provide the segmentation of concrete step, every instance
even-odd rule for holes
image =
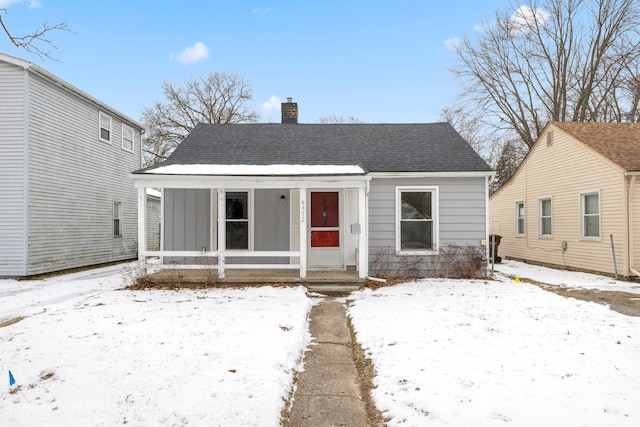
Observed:
[[[332,296],[340,296],[348,294],[353,291],[357,291],[363,288],[364,283],[307,283],[306,285],[307,289],[311,292],[315,292],[323,295]]]

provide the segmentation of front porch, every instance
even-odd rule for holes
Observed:
[[[179,275],[187,282],[200,283],[347,283],[364,282],[368,274],[367,227],[367,190],[369,178],[363,175],[331,176],[274,176],[257,178],[253,176],[168,176],[150,174],[135,178],[139,193],[138,217],[139,247],[139,258],[160,257],[163,272],[158,273],[158,278],[169,279]],[[155,188],[161,191],[161,242],[159,251],[150,251],[146,246],[146,188]]]

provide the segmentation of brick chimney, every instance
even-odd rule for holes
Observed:
[[[281,103],[281,117],[282,115],[281,123],[286,124],[298,124],[298,106],[296,102],[292,102],[292,98],[288,97],[286,102]]]

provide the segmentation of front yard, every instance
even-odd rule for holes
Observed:
[[[277,426],[302,354],[309,340],[307,313],[314,301],[301,287],[156,291],[119,291],[124,279],[119,271],[90,277],[73,275],[34,282],[0,281],[0,322],[23,315],[25,319],[0,328],[0,366],[7,382],[0,389],[1,423],[16,426],[47,425],[83,426],[140,425],[202,426],[229,425]],[[390,425],[499,425],[636,426],[640,421],[640,318],[627,316],[595,303],[569,299],[499,274],[496,281],[427,280],[353,293],[346,300],[358,340],[377,368],[373,398]],[[636,285],[590,275],[533,269],[526,265],[511,263],[499,267],[504,273],[564,286],[593,286],[640,293]],[[8,370],[17,382],[9,387]]]

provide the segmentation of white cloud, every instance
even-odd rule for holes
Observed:
[[[272,112],[281,108],[281,101],[277,96],[273,95],[271,95],[269,100],[261,104],[260,104],[259,108],[262,113],[266,115]]]
[[[9,6],[13,4],[19,3],[23,3],[27,5],[29,9],[37,9],[42,8],[42,3],[38,0],[31,0],[27,1],[21,0],[0,0],[0,9],[5,9]]]
[[[209,58],[209,50],[205,44],[201,42],[197,42],[192,46],[188,46],[175,58],[184,65],[189,65],[197,63],[204,59]]]
[[[0,0],[0,8],[6,8],[12,4],[18,3],[22,1],[20,0]]]
[[[511,17],[511,21],[514,31],[528,32],[530,29],[541,26],[550,18],[550,15],[542,9],[534,9],[527,6],[522,6],[516,10]]]
[[[271,11],[271,7],[267,7],[269,8],[255,8],[250,11],[254,14],[265,14],[270,12]]]
[[[444,41],[444,44],[447,49],[452,51],[456,50],[459,46],[461,41],[459,37],[451,37],[453,38],[449,38]]]

